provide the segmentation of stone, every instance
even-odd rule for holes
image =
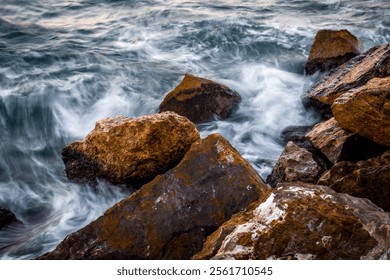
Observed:
[[[333,115],[338,122],[341,128],[356,133],[381,145],[390,146],[390,76],[385,78],[376,78],[372,79],[363,86],[351,90],[345,93],[336,99],[331,107]]]
[[[302,143],[306,141],[306,136],[305,136],[314,126],[315,125],[311,125],[309,126],[289,126],[284,129],[281,134],[282,144],[286,144],[290,141],[294,142],[296,144]]]
[[[104,119],[96,123],[96,127],[81,141],[77,141],[65,147],[62,152],[62,156],[65,166],[67,175],[70,180],[81,183],[95,183],[97,178],[102,178],[114,184],[125,184],[135,187],[139,186],[151,180],[157,175],[165,172],[176,165],[190,148],[193,143],[201,138],[194,124],[184,117],[171,112],[165,112],[160,114],[154,114],[136,118],[128,118],[122,116]]]
[[[16,217],[11,211],[6,208],[2,207],[0,207],[0,230],[7,225],[11,223],[16,222],[18,221]]]
[[[211,235],[207,239],[201,252],[194,255],[192,259],[323,259],[327,260],[350,259],[390,259],[390,213],[385,212],[368,200],[334,192],[328,187],[303,183],[294,182],[280,184],[267,198],[255,202],[245,211],[234,216]]]
[[[353,58],[324,77],[304,95],[303,100],[302,100],[305,107],[313,107],[324,116],[327,118],[332,118],[331,106],[334,100],[349,90],[365,85],[370,80],[374,78],[381,78],[390,76],[390,44],[388,43],[383,45],[377,46],[372,48],[365,53]]]
[[[313,74],[317,71],[327,71],[340,65],[348,61],[352,58],[361,53],[362,42],[347,30],[319,30],[316,35],[312,46],[310,52],[308,60],[305,66],[306,74]]]
[[[386,211],[390,212],[390,151],[387,151],[380,156],[356,163],[346,162],[340,162],[336,164],[319,179],[318,184],[326,185],[338,192],[347,193],[353,196],[370,199],[374,203]]]
[[[222,120],[228,117],[236,106],[241,100],[240,95],[226,86],[207,79],[194,76],[189,74],[185,74],[184,78],[180,84],[172,91],[168,93],[160,105],[160,112],[169,111],[173,111],[188,118],[188,119],[197,124],[211,121],[217,118]]]
[[[323,160],[307,150],[297,145],[291,141],[288,142],[273,169],[271,173],[267,178],[267,182],[271,187],[275,187],[279,183],[283,182],[287,182],[300,181],[310,183],[316,183],[320,177],[327,169],[327,164]]]
[[[340,126],[335,118],[332,118],[324,122],[317,124],[306,136],[309,141],[324,155],[334,164],[340,161],[349,161],[354,162],[376,156],[384,152],[385,147],[384,147],[354,133],[343,130]]]
[[[269,195],[270,189],[250,165],[220,134],[214,134],[194,144],[178,165],[164,174],[158,176],[127,198],[108,209],[104,215],[84,228],[68,236],[55,250],[39,258],[41,259],[188,259],[195,253],[201,250],[203,244],[207,237],[234,214],[247,208],[253,202]]]

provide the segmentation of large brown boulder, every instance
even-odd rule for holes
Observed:
[[[383,155],[367,160],[354,163],[342,161],[336,164],[319,179],[318,184],[326,185],[338,192],[347,193],[353,196],[367,198],[386,211],[390,212],[390,151],[386,151]]]
[[[310,183],[316,183],[320,177],[327,169],[327,164],[322,159],[306,149],[290,141],[288,142],[274,167],[271,173],[267,178],[267,182],[271,187],[275,187],[278,183],[287,182],[300,181]]]
[[[390,146],[390,76],[385,78],[375,78],[369,81],[366,85],[349,91],[340,96],[333,102],[332,111],[335,118],[343,129],[354,132],[375,142],[382,145]]]
[[[121,116],[102,120],[96,123],[95,129],[87,135],[84,140],[75,142],[65,147],[61,153],[64,161],[67,175],[70,180],[83,183],[94,183],[97,178],[103,178],[113,183],[120,184],[129,184],[133,186],[137,186],[149,181],[157,175],[165,172],[177,164],[195,141],[200,139],[199,133],[194,124],[184,117],[171,112],[166,112],[159,114],[149,115],[133,119]]]
[[[5,226],[11,223],[16,222],[18,221],[16,217],[11,211],[6,208],[2,207],[0,207],[0,230]]]
[[[227,118],[231,113],[235,106],[240,102],[241,98],[239,94],[230,89],[226,86],[207,79],[193,76],[189,74],[185,74],[184,78],[178,86],[166,96],[160,105],[160,112],[169,111],[173,111],[188,118],[195,123],[202,123],[211,121],[216,118],[223,119]]]
[[[305,66],[305,69],[308,74],[313,74],[317,71],[326,71],[336,67],[346,62],[355,56],[359,54],[362,47],[362,42],[348,31],[346,30],[319,30],[316,35],[312,46],[310,52],[308,60]]]
[[[194,256],[194,259],[332,259],[390,259],[390,214],[377,207],[368,200],[337,193],[327,187],[302,183],[283,183],[265,200],[261,200],[253,204],[245,211],[234,216],[210,236],[205,243],[202,251]]]
[[[365,53],[358,56],[352,59],[346,63],[340,66],[322,79],[310,90],[306,94],[303,99],[303,102],[306,107],[314,107],[326,117],[330,118],[332,115],[330,108],[334,100],[351,89],[362,86],[373,78],[378,77],[378,78],[390,76],[390,43],[378,46],[372,48]]]
[[[107,211],[104,215],[81,230],[68,236],[53,252],[44,255],[41,259],[189,259],[192,255],[200,250],[207,236],[215,230],[235,213],[243,210],[256,200],[266,197],[269,193],[270,189],[253,169],[225,139],[217,133],[193,144],[190,150],[176,167],[164,174],[157,177],[127,198],[118,203]]]
[[[333,164],[340,161],[350,161],[354,162],[376,156],[384,152],[384,147],[373,142],[354,133],[343,130],[335,119],[334,117],[324,122],[317,124],[310,132],[306,134],[307,139],[324,155],[330,160]]]

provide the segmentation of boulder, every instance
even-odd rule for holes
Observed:
[[[337,193],[327,187],[294,182],[280,184],[269,197],[252,204],[247,210],[234,216],[210,236],[205,243],[202,251],[194,255],[193,259],[324,259],[328,260],[345,259],[390,259],[390,213],[385,212],[368,200]]]
[[[349,161],[354,162],[376,156],[384,152],[385,147],[384,147],[354,133],[343,130],[335,119],[334,117],[324,122],[317,124],[306,136],[309,141],[324,155],[330,160],[333,164],[340,161]]]
[[[267,182],[271,187],[275,187],[278,183],[287,182],[300,181],[310,183],[316,183],[319,178],[327,169],[327,164],[320,158],[306,149],[298,146],[291,141],[288,142],[273,169],[271,173],[267,178]]]
[[[330,108],[334,100],[351,89],[365,85],[370,80],[376,77],[381,78],[390,76],[390,44],[388,43],[383,45],[377,46],[372,48],[365,53],[358,56],[343,64],[323,78],[311,89],[307,92],[303,98],[303,104],[307,107],[313,107],[329,119],[332,115]]]
[[[347,193],[353,196],[367,198],[386,211],[390,212],[390,151],[386,151],[383,155],[364,161],[360,161],[356,163],[346,162],[340,162],[336,164],[319,179],[318,184],[326,185],[338,192]]]
[[[390,76],[385,78],[375,78],[371,80],[365,85],[351,90],[345,93],[336,99],[331,107],[333,115],[338,122],[341,128],[356,133],[361,136],[365,137],[381,145],[390,146]]]
[[[238,103],[240,102],[241,98],[239,94],[230,89],[226,86],[207,79],[193,76],[189,74],[185,74],[184,78],[178,86],[166,96],[160,105],[160,112],[169,111],[173,111],[180,115],[187,117],[188,119],[197,124],[211,121],[216,118],[221,119],[227,118]]]
[[[214,134],[203,140],[195,142],[189,151],[178,165],[164,174],[160,175],[127,198],[121,201],[106,211],[104,215],[81,230],[68,236],[54,251],[44,255],[39,259],[188,259],[201,249],[206,237],[214,231],[234,214],[245,209],[254,201],[268,196],[270,189],[253,169],[225,139],[218,134]]]
[[[305,69],[308,74],[313,74],[317,71],[326,71],[336,67],[346,62],[360,53],[362,46],[362,42],[348,31],[346,30],[319,30],[316,35],[312,46],[310,52],[308,60],[305,66]]]
[[[299,144],[304,142],[307,140],[305,135],[315,126],[313,125],[309,125],[311,126],[289,126],[284,129],[281,134],[281,138],[282,142],[284,145],[291,141],[299,145]]]
[[[0,207],[0,230],[5,226],[13,222],[14,222],[18,221],[16,217],[11,211],[6,208],[2,207]]]
[[[95,129],[86,136],[84,140],[75,142],[63,148],[62,155],[68,178],[73,181],[83,183],[95,183],[97,178],[103,178],[115,184],[128,184],[132,186],[138,186],[153,179],[156,175],[164,173],[178,163],[194,142],[200,139],[199,133],[194,124],[184,117],[171,112],[166,112],[159,114],[149,115],[137,118],[117,117],[104,119],[96,123]]]

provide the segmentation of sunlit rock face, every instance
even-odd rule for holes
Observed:
[[[390,76],[390,44],[385,44],[371,48],[365,53],[358,56],[352,59],[346,63],[340,66],[322,79],[311,89],[306,93],[303,99],[303,102],[306,107],[313,107],[329,119],[332,116],[331,107],[335,99],[352,89],[365,85],[370,80],[374,78],[382,78]]]
[[[207,237],[234,214],[245,209],[253,202],[268,196],[270,189],[254,170],[224,138],[218,134],[214,134],[204,139],[196,142],[176,167],[157,177],[127,198],[108,209],[104,215],[81,230],[70,235],[52,252],[45,255],[40,259],[188,259],[195,253],[201,250],[203,244]]]
[[[105,119],[96,123],[95,129],[88,134],[84,140],[75,142],[65,147],[62,152],[68,178],[73,181],[85,183],[93,183],[98,178],[103,178],[113,183],[120,184],[129,184],[133,186],[139,186],[171,168],[181,160],[186,152],[190,149],[192,143],[200,139],[199,133],[194,124],[184,117],[172,112],[165,112],[160,114],[153,114],[137,118],[117,117]]]
[[[246,211],[234,216],[210,236],[205,243],[202,251],[194,256],[194,259],[331,259],[390,259],[390,214],[377,207],[368,200],[337,193],[327,187],[295,182],[279,184],[275,191],[266,198],[252,204]]]
[[[198,77],[188,74],[186,74],[181,82],[174,90],[167,94],[160,106],[160,112],[167,111],[173,111],[188,118],[195,123],[202,123],[211,121],[217,119],[226,119],[241,100],[240,95],[226,86],[207,79]]]
[[[343,129],[354,132],[361,136],[368,138],[379,144],[390,147],[390,76],[385,78],[376,78],[372,79],[365,85],[346,92],[335,100],[332,106],[332,111],[335,118]]]
[[[308,74],[313,74],[317,71],[326,71],[336,67],[346,62],[355,56],[359,54],[362,47],[362,42],[348,31],[346,30],[319,30],[316,35],[312,46],[310,52],[308,60],[305,66],[305,69]]]

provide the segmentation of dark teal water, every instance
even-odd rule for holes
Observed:
[[[79,229],[98,217],[109,207],[127,195],[128,191],[101,183],[95,190],[69,182],[65,175],[60,153],[65,144],[84,137],[93,127],[96,121],[109,116],[122,115],[134,117],[156,112],[165,94],[176,86],[186,72],[205,77],[224,83],[239,92],[243,98],[239,108],[228,121],[215,121],[198,127],[203,137],[217,131],[227,138],[265,179],[283,148],[279,140],[279,134],[286,126],[311,124],[316,120],[316,116],[304,110],[299,99],[316,78],[304,76],[304,65],[314,37],[319,29],[348,29],[363,41],[365,49],[390,41],[390,5],[388,1],[287,1],[267,0],[249,1],[143,1],[75,0],[71,1],[47,0],[0,0],[0,206],[10,208],[22,222],[0,230],[0,259],[30,259],[52,249],[68,234]]]

